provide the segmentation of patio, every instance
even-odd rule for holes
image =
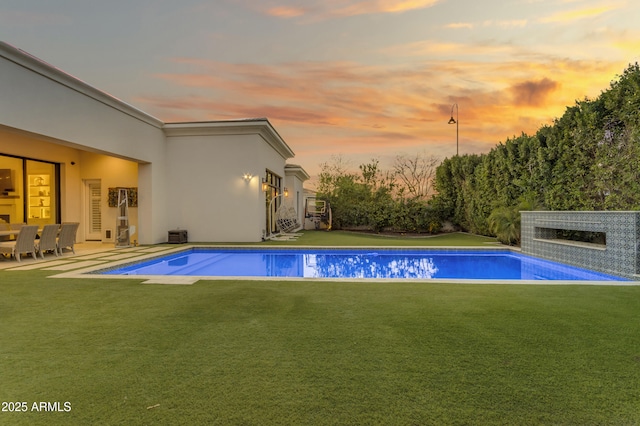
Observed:
[[[56,257],[54,254],[45,254],[44,260],[39,257],[35,260],[30,256],[23,256],[20,262],[6,257],[0,257],[0,270],[15,271],[23,271],[39,269],[53,271],[68,271],[81,269],[118,260],[121,260],[164,251],[174,249],[176,246],[139,246],[127,248],[115,248],[113,243],[88,242],[74,244],[76,253],[66,252],[61,256]]]

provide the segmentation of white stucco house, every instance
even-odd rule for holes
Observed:
[[[286,163],[295,154],[266,118],[203,122],[166,123],[8,44],[0,42],[0,220],[13,223],[24,222],[42,225],[46,223],[79,222],[78,241],[113,241],[118,214],[117,208],[110,206],[109,195],[116,188],[127,188],[138,196],[129,209],[129,222],[137,231],[130,237],[141,244],[153,244],[167,241],[168,230],[187,229],[190,242],[257,242],[277,231],[274,219],[275,210],[283,203],[293,206],[303,224],[303,184],[309,177],[302,167]]]

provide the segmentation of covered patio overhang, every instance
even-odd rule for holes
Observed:
[[[166,228],[164,188],[164,135],[161,121],[118,99],[10,45],[0,42],[0,73],[3,77],[3,83],[0,87],[0,154],[43,160],[59,164],[61,183],[61,220],[81,220],[82,180],[81,164],[88,162],[103,174],[106,169],[116,173],[117,168],[106,165],[108,160],[131,169],[136,169],[134,181],[127,177],[127,185],[138,187],[138,235],[140,243],[158,243],[166,240]],[[104,168],[97,167],[102,161]]]

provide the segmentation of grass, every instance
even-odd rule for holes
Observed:
[[[513,285],[454,285],[414,283],[366,283],[201,281],[192,286],[141,285],[138,280],[47,280],[48,271],[0,272],[0,401],[34,401],[71,402],[71,412],[0,412],[0,424],[257,424],[535,425],[539,424],[594,425],[640,425],[640,287]],[[312,233],[301,238],[323,238],[334,233]]]
[[[269,241],[264,244],[285,245],[341,246],[432,246],[436,247],[449,246],[485,246],[488,244],[497,244],[497,240],[494,238],[475,235],[464,233],[455,233],[443,234],[432,236],[430,235],[409,237],[367,233],[363,233],[343,231],[305,231],[297,241]]]

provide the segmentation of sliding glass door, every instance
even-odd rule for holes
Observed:
[[[4,223],[27,223],[41,226],[51,223],[59,223],[60,210],[59,205],[59,168],[57,164],[23,158],[0,155],[0,225]]]
[[[26,222],[24,207],[24,184],[23,179],[24,163],[23,159],[5,156],[0,155],[0,228],[3,224],[16,223],[22,223]]]

